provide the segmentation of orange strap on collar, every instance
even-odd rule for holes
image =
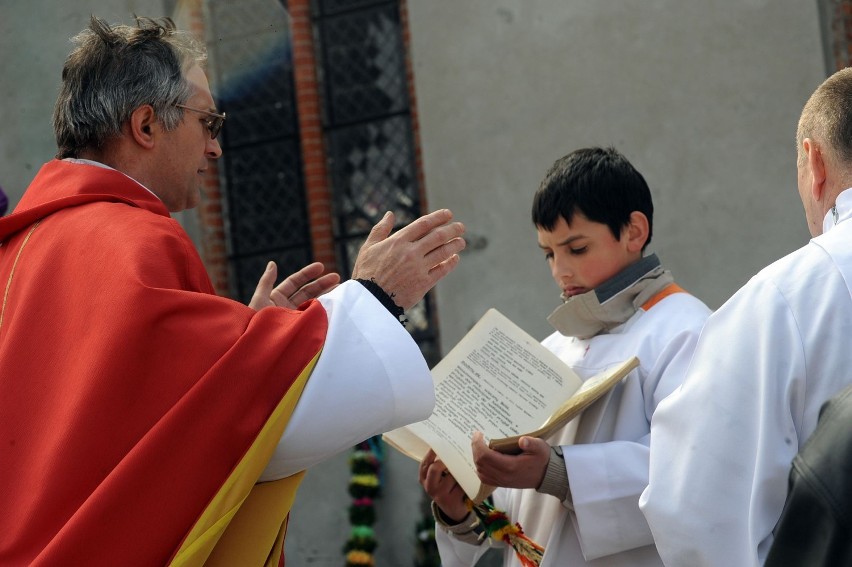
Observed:
[[[677,293],[687,293],[685,290],[675,283],[671,283],[656,294],[643,304],[640,309],[647,311],[659,302],[670,295]]]

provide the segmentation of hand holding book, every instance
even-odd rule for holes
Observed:
[[[477,474],[481,482],[487,485],[523,489],[530,488],[535,489],[541,484],[550,458],[551,450],[550,446],[545,440],[526,436],[526,445],[522,449],[519,445],[517,453],[505,454],[492,449],[481,432],[475,432],[471,442],[472,456]]]
[[[432,372],[435,381],[437,404],[434,414],[427,420],[386,434],[385,439],[398,450],[422,462],[431,448],[452,473],[467,495],[477,504],[493,491],[493,487],[482,483],[476,473],[470,444],[473,431],[481,431],[491,439],[491,447],[502,452],[519,453],[518,440],[523,435],[545,437],[571,420],[629,373],[639,362],[634,358],[585,383],[556,356],[498,312],[492,308]]]
[[[421,462],[419,469],[419,480],[421,485],[440,510],[447,524],[458,524],[467,516],[468,510],[465,500],[465,493],[461,487],[443,463],[439,460],[434,452],[430,450]]]

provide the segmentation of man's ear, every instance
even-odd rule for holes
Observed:
[[[129,120],[130,133],[134,141],[145,149],[151,149],[154,145],[154,130],[158,123],[158,119],[156,113],[151,105],[142,105],[134,110]]]
[[[633,211],[630,216],[629,224],[625,227],[625,232],[627,248],[629,252],[641,252],[647,242],[649,233],[649,222],[647,216],[643,213],[639,211]]]
[[[826,167],[825,156],[821,150],[820,145],[810,138],[805,138],[802,143],[802,147],[808,164],[808,168],[810,176],[809,183],[809,188],[812,197],[815,202],[819,202],[824,196],[826,180]]]

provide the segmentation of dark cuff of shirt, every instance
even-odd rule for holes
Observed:
[[[390,313],[393,316],[404,326],[408,319],[403,319],[404,313],[404,309],[395,303],[393,299],[393,295],[388,293],[372,279],[368,280],[364,279],[356,279],[356,281],[365,287]]]

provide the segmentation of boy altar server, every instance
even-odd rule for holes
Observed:
[[[473,436],[472,448],[481,481],[499,487],[492,496],[496,507],[506,511],[511,521],[520,523],[528,537],[545,547],[541,567],[586,565],[617,566],[662,566],[647,524],[637,504],[648,479],[650,420],[659,402],[678,386],[709,310],[703,303],[678,287],[655,255],[642,256],[652,236],[653,205],[649,189],[642,175],[615,149],[588,148],[572,152],[552,165],[534,199],[531,216],[538,232],[538,243],[565,302],[548,318],[558,331],[542,342],[586,380],[613,365],[637,355],[640,366],[576,420],[546,440],[522,438],[522,454],[513,457],[490,450],[479,432]],[[420,466],[420,482],[431,498],[438,527],[436,537],[444,567],[472,566],[494,542],[480,537],[483,528],[465,506],[462,490],[431,452]],[[521,565],[512,549],[504,548],[504,565]]]

